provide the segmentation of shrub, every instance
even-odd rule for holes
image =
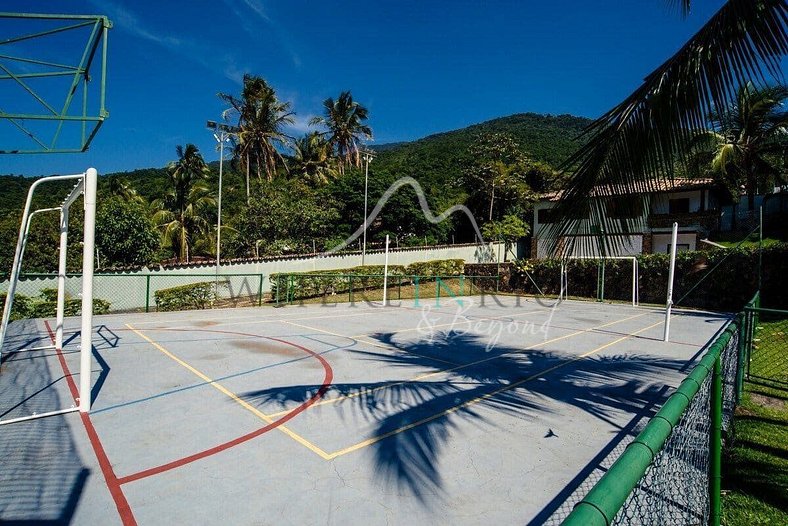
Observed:
[[[14,297],[14,301],[10,318],[10,320],[15,320],[32,317],[30,315],[32,307],[32,300],[27,296],[17,293]],[[0,296],[0,313],[4,309],[7,293],[2,293]]]
[[[46,300],[35,303],[30,312],[29,318],[47,318],[56,316],[56,312],[57,304],[55,295],[55,301],[49,301]],[[64,303],[64,316],[77,316],[81,315],[82,299],[66,299]],[[109,311],[110,303],[104,299],[93,298],[93,315],[107,314]]]
[[[210,308],[216,300],[215,282],[202,282],[157,290],[154,295],[157,310],[162,311],[169,311],[203,309]]]
[[[282,301],[290,301],[335,294],[347,293],[352,289],[359,290],[383,288],[384,265],[367,265],[349,268],[288,274],[284,273],[272,274],[269,278],[272,286],[271,291],[272,297]],[[437,260],[415,263],[406,266],[396,265],[388,265],[389,284],[410,281],[410,276],[445,276],[462,275],[464,267],[464,260],[460,259]]]

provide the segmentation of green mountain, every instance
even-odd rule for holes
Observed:
[[[433,135],[414,141],[373,147],[379,154],[375,162],[379,169],[412,176],[420,180],[453,183],[469,160],[468,150],[475,138],[484,133],[505,133],[514,137],[522,149],[532,160],[546,162],[556,168],[577,149],[579,143],[576,139],[591,121],[590,119],[568,115],[553,116],[530,113],[523,113],[491,120],[461,129]]]

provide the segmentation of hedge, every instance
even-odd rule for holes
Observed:
[[[170,288],[157,290],[154,294],[157,310],[162,311],[167,311],[190,310],[211,308],[216,300],[216,282],[199,282]]]
[[[57,289],[48,288],[40,291],[38,298],[31,298],[22,294],[15,294],[13,307],[10,319],[15,320],[27,318],[47,318],[56,316],[57,302]],[[82,300],[78,298],[66,298],[64,302],[64,316],[77,316],[81,314]],[[110,303],[104,299],[93,298],[93,314],[108,314],[110,307]],[[7,293],[1,293],[0,298],[0,312],[4,307]]]
[[[758,249],[740,248],[678,253],[674,286],[674,301],[679,301],[688,293],[678,306],[737,312],[751,298],[758,286]],[[527,272],[545,294],[558,295],[560,283],[560,261],[555,259],[540,259],[498,264],[466,264],[466,274],[487,275],[500,270],[500,291],[536,294],[536,289],[528,278]],[[788,308],[788,244],[782,243],[763,248],[763,281],[761,289],[762,305],[773,308]],[[647,254],[638,256],[639,274],[639,295],[641,303],[665,304],[670,259],[667,254]],[[573,296],[596,298],[597,292],[598,260],[569,260],[569,293]],[[605,265],[605,299],[627,301],[631,300],[631,260],[606,260]],[[721,261],[720,266],[694,289],[690,290]]]
[[[351,289],[356,290],[377,289],[383,287],[384,265],[367,265],[348,268],[298,273],[276,273],[269,276],[272,297],[279,301],[291,301],[327,295],[348,293]],[[451,259],[447,260],[436,260],[414,263],[407,266],[388,265],[389,285],[410,282],[414,276],[427,277],[461,275],[466,263],[461,259]]]

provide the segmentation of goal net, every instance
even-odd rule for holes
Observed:
[[[637,258],[633,256],[597,257],[583,257],[578,256],[569,258],[561,262],[559,299],[566,299],[570,296],[583,297],[594,297],[599,301],[612,300],[631,301],[632,306],[637,306],[639,302],[639,267]]]
[[[81,174],[45,177],[35,181],[29,189],[22,218],[13,264],[6,286],[0,334],[0,360],[3,364],[0,374],[0,384],[14,383],[12,387],[24,390],[27,379],[36,372],[26,374],[19,369],[25,367],[25,360],[8,360],[8,355],[33,351],[52,350],[63,351],[63,330],[66,294],[65,289],[69,212],[71,206],[80,196],[84,195],[84,218],[82,267],[80,360],[78,397],[74,406],[66,409],[50,408],[43,410],[38,409],[34,414],[17,416],[0,420],[0,424],[12,423],[79,410],[83,412],[89,411],[91,403],[91,346],[93,303],[93,284],[97,171],[92,168]],[[59,211],[59,252],[56,309],[56,327],[54,345],[26,347],[24,339],[15,339],[12,343],[8,337],[15,296],[30,227],[31,218],[37,213]],[[70,180],[77,183],[59,207],[31,210],[34,194],[39,186],[50,183]],[[0,392],[13,396],[12,389],[4,388]],[[22,401],[15,406],[24,406]],[[23,401],[28,400],[21,395]],[[35,337],[29,341],[36,341]]]

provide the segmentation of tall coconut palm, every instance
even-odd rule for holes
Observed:
[[[737,88],[749,80],[765,85],[767,77],[782,78],[781,60],[788,52],[788,6],[784,0],[728,0],[696,34],[670,58],[647,76],[641,86],[620,103],[593,122],[585,132],[586,143],[565,162],[563,169],[572,173],[555,211],[559,219],[548,232],[552,247],[570,250],[576,242],[589,239],[596,243],[592,236],[582,236],[602,232],[628,234],[640,226],[640,219],[611,219],[606,213],[609,200],[623,189],[629,193],[630,199],[643,201],[645,195],[673,179],[675,165],[686,161],[691,151],[692,138],[696,131],[707,128],[707,117],[713,108],[726,113],[732,106]],[[626,236],[605,236],[605,245],[611,250],[621,245]],[[689,12],[691,0],[670,0],[681,5],[684,15]],[[598,198],[589,201],[591,193]],[[578,215],[577,210],[588,210]]]
[[[335,151],[340,162],[339,167],[340,173],[344,174],[345,165],[360,167],[361,163],[360,150],[359,146],[362,138],[372,139],[372,129],[364,123],[368,118],[368,109],[353,100],[351,91],[343,91],[336,100],[329,97],[324,102],[324,116],[312,118],[311,124],[325,126],[328,131],[324,133],[328,138],[328,142]]]
[[[205,215],[215,206],[215,201],[205,181],[208,175],[209,170],[197,147],[189,143],[185,149],[181,145],[176,148],[178,159],[168,165],[168,174],[171,186],[163,198],[154,201],[154,220],[161,230],[163,242],[172,246],[180,262],[189,262],[191,253],[190,249],[198,237],[210,231],[210,225]]]
[[[712,143],[713,153],[711,172],[730,182],[733,187],[745,186],[748,199],[748,210],[753,211],[755,207],[755,199],[759,186],[769,181],[773,183],[786,183],[786,178],[781,165],[788,147],[788,113],[784,109],[783,102],[788,96],[788,88],[780,85],[758,89],[749,81],[740,87],[735,100],[730,108],[713,112],[710,116],[714,129],[704,134],[705,138]]]
[[[250,174],[253,169],[261,181],[263,173],[269,181],[273,178],[278,163],[284,164],[284,159],[279,149],[285,146],[289,138],[283,131],[284,126],[294,122],[290,103],[279,101],[274,90],[263,78],[246,74],[243,79],[243,87],[240,99],[230,94],[218,93],[219,98],[230,106],[222,113],[225,120],[237,119],[237,125],[240,130],[235,139],[234,155],[239,165],[246,175],[247,202],[250,194]]]
[[[313,184],[325,184],[338,175],[334,161],[331,155],[331,149],[327,140],[318,132],[310,132],[294,142],[294,154],[290,162],[290,172]]]

